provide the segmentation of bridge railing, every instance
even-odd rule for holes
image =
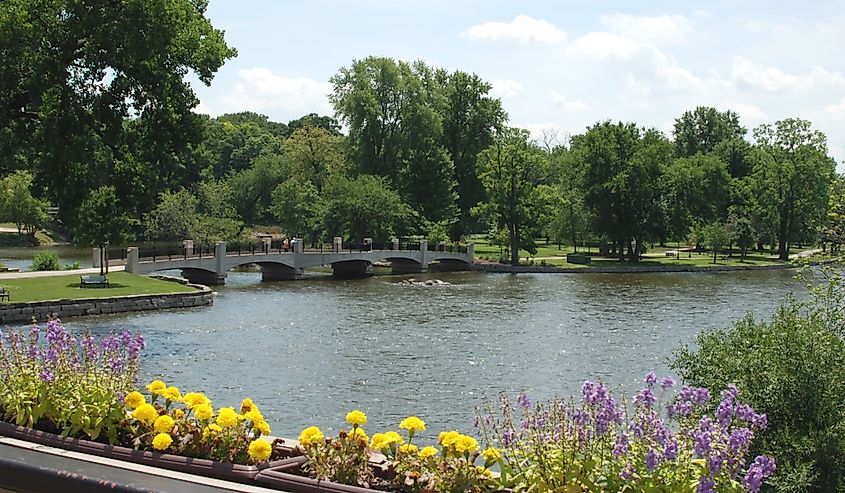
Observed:
[[[119,260],[126,260],[127,257],[126,248],[120,247],[111,247],[106,250],[107,261]]]
[[[183,259],[196,258],[214,258],[216,254],[216,250],[214,245],[196,245],[192,250],[179,246],[157,246],[138,249],[139,259],[147,261]]]
[[[265,254],[270,253],[270,248],[266,247],[263,243],[249,242],[236,242],[231,244],[227,244],[226,250],[228,255],[252,255],[264,253]]]

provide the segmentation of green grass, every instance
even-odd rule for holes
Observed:
[[[11,302],[23,302],[65,299],[93,298],[147,294],[180,293],[191,292],[195,289],[175,282],[165,281],[123,272],[108,273],[110,288],[79,288],[79,275],[38,277],[15,279],[8,279],[0,281],[0,285],[6,288],[10,294]]]

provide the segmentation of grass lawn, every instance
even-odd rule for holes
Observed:
[[[80,279],[78,275],[39,277],[1,280],[0,285],[9,291],[11,302],[24,302],[63,299],[73,299],[148,294],[191,292],[195,289],[175,282],[169,282],[124,272],[116,272],[108,274],[110,288],[79,288]]]

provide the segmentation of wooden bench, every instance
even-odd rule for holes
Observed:
[[[0,301],[10,301],[10,294],[5,287],[0,287]]]
[[[105,276],[93,275],[82,276],[80,276],[80,288],[91,287],[102,287],[104,288],[109,287],[109,281]]]

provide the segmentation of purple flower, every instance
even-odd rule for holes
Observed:
[[[524,409],[527,409],[531,407],[531,402],[527,395],[523,394],[520,394],[517,399],[517,403]]]
[[[715,493],[715,484],[713,480],[708,477],[703,476],[699,478],[699,483],[696,492],[699,493]]]
[[[644,381],[648,386],[649,387],[653,387],[657,381],[657,377],[655,373],[654,372],[650,372],[645,375]]]
[[[58,360],[58,353],[52,348],[51,348],[47,350],[46,357],[47,361],[54,363]]]
[[[649,450],[646,454],[645,463],[646,461],[646,466],[650,471],[654,471],[658,466],[660,461],[660,457],[658,453],[653,449],[649,449]]]
[[[673,439],[669,439],[666,443],[664,447],[664,455],[666,459],[671,460],[675,460],[678,455],[678,443]]]
[[[627,433],[623,432],[618,435],[616,439],[615,444],[613,451],[613,456],[617,459],[621,456],[627,454],[629,450],[629,441]]]
[[[650,409],[656,401],[656,397],[650,388],[642,388],[637,394],[634,399],[635,406],[640,407],[644,407]]]
[[[742,452],[737,455],[744,455],[744,452],[750,444],[753,434],[751,430],[747,428],[740,428],[731,430],[728,443],[729,449],[733,452]]]
[[[502,441],[503,447],[508,447],[512,444],[514,440],[516,435],[514,431],[510,429],[506,429],[502,435]]]
[[[722,400],[717,410],[717,417],[720,424],[724,427],[730,426],[732,420],[733,414],[733,399],[729,396],[726,397],[724,391],[722,395],[725,400]]]
[[[754,493],[758,492],[764,480],[773,474],[776,468],[775,460],[767,456],[757,456],[752,464],[749,468],[747,473],[742,483],[748,488],[749,492]]]
[[[40,374],[41,380],[46,383],[52,383],[55,381],[55,377],[53,373],[50,368],[46,367],[45,367],[41,370]]]
[[[664,390],[671,388],[675,385],[675,380],[670,377],[666,376],[668,377],[664,377],[661,381],[661,388]]]
[[[721,393],[721,398],[724,400],[730,399],[731,400],[735,400],[738,396],[739,391],[735,384],[728,384],[728,388]]]

